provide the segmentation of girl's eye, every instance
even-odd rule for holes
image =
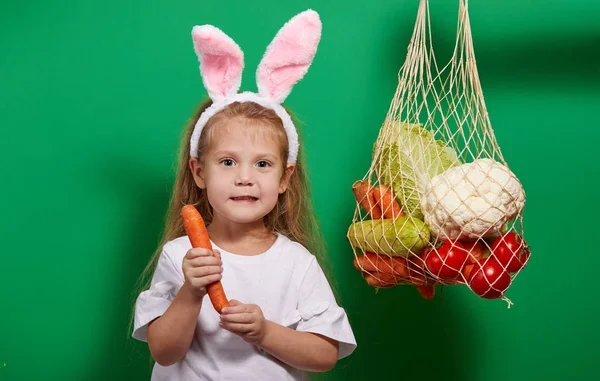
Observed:
[[[222,164],[226,166],[232,166],[234,163],[232,159],[225,159],[221,161]]]
[[[257,163],[257,165],[261,168],[265,168],[271,165],[270,164],[270,163],[264,160],[262,160]]]

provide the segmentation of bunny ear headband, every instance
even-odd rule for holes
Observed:
[[[197,158],[198,142],[203,128],[211,117],[233,102],[254,102],[262,106],[273,110],[281,119],[288,138],[289,148],[288,163],[295,163],[298,155],[298,135],[290,116],[281,104],[287,97],[296,83],[305,75],[313,60],[320,40],[322,26],[318,13],[312,10],[307,10],[295,16],[282,27],[268,46],[256,73],[258,93],[249,92],[237,93],[240,87],[244,61],[242,50],[232,39],[219,29],[211,25],[195,26],[192,31],[194,49],[199,59],[201,76],[213,104],[202,113],[195,126],[190,141],[190,155]]]

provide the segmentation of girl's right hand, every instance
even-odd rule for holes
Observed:
[[[212,251],[202,248],[191,248],[186,254],[182,263],[182,268],[185,280],[184,285],[195,295],[201,298],[205,296],[207,292],[206,286],[217,281],[221,280],[223,271],[220,253],[216,250]]]

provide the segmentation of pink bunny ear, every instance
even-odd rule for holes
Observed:
[[[321,37],[322,25],[318,13],[312,10],[307,10],[297,15],[286,23],[279,31],[269,45],[257,70],[257,83],[259,94],[281,104],[289,94],[296,83],[305,75],[313,60]]]
[[[237,94],[241,84],[241,77],[244,66],[244,59],[242,50],[232,39],[219,29],[211,25],[204,25],[202,26],[194,26],[192,32],[194,48],[200,63],[200,69],[204,85],[208,92],[210,97],[214,101]]]

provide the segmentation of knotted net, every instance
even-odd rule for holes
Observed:
[[[380,288],[403,284],[415,285],[425,298],[433,297],[436,285],[459,284],[466,285],[478,296],[489,299],[502,298],[511,303],[504,295],[515,277],[529,260],[530,251],[523,237],[523,211],[526,197],[521,183],[508,166],[496,140],[485,104],[476,64],[468,10],[468,0],[460,0],[456,40],[452,56],[447,64],[439,70],[431,40],[431,26],[428,0],[421,0],[406,59],[399,72],[399,82],[384,123],[374,144],[371,166],[362,179],[355,182],[352,189],[356,199],[356,209],[347,235],[354,252],[354,264],[369,285]]]

